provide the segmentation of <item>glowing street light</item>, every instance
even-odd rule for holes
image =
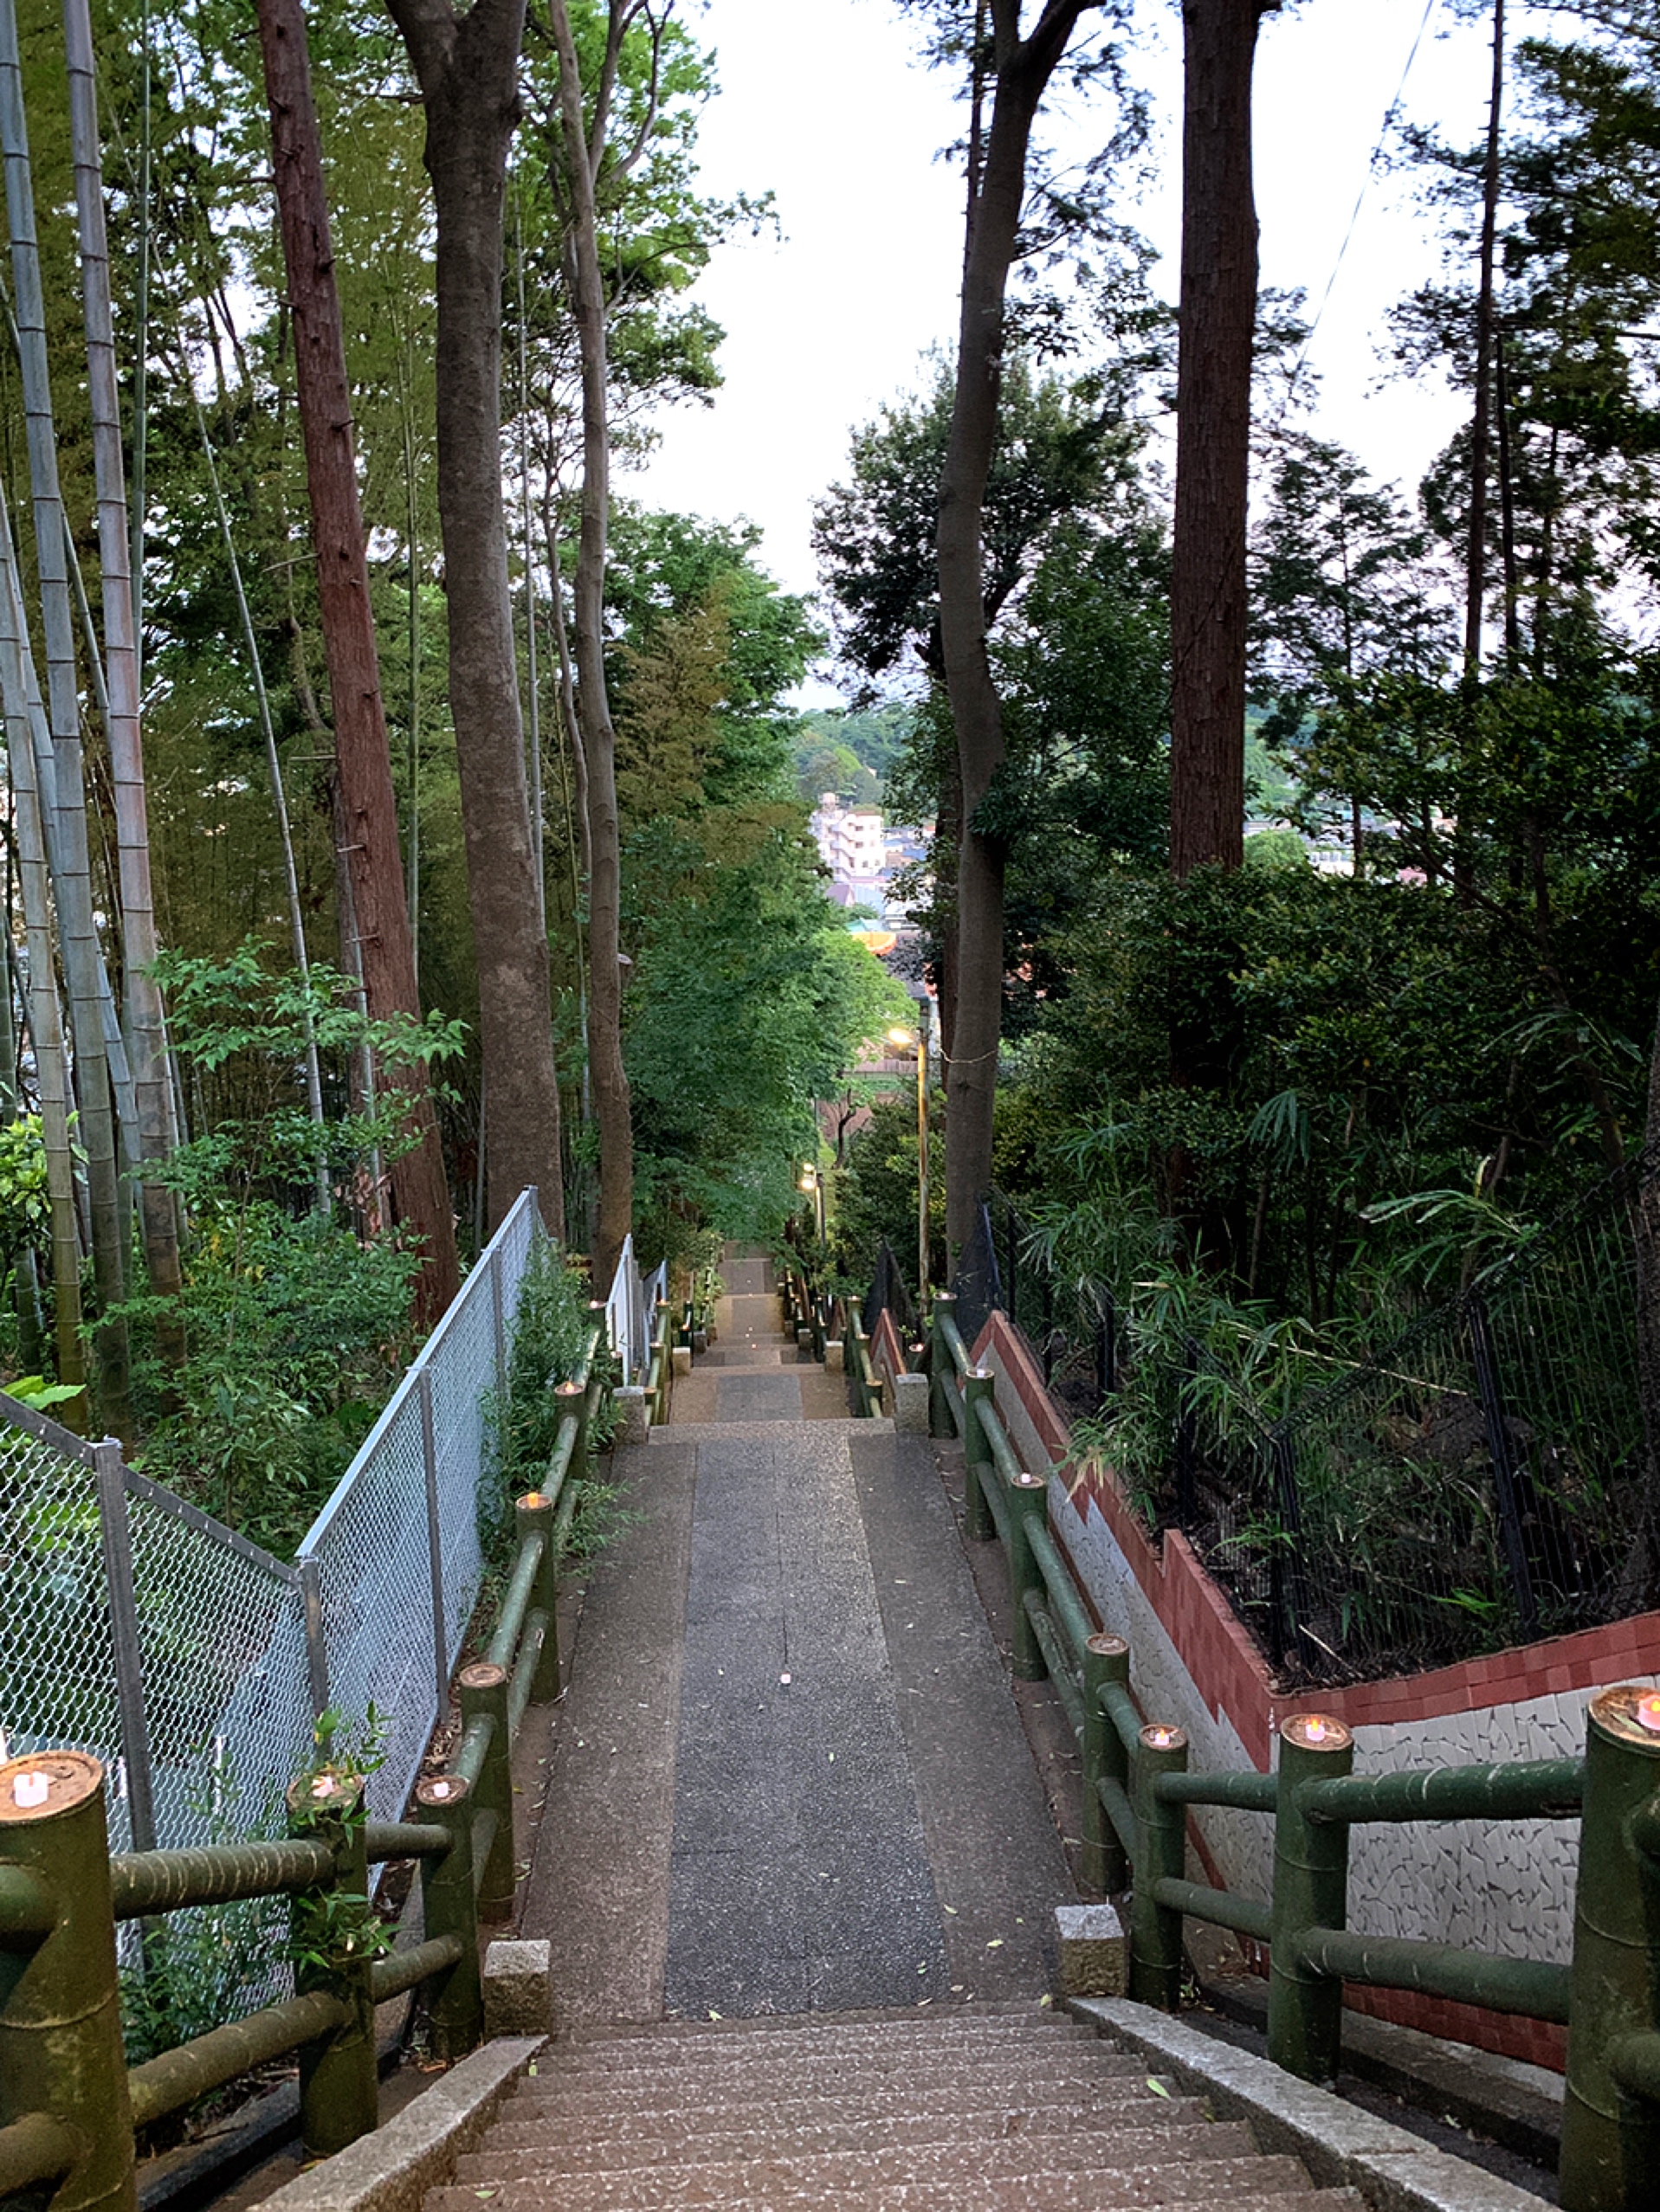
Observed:
[[[919,1166],[917,1304],[919,1315],[926,1304],[929,1271],[928,1198],[929,1165],[927,1084],[928,1029],[932,1002],[923,999],[920,1028],[915,1031],[896,1026],[885,1032],[888,1043],[915,1054],[917,1075],[916,1098]]]

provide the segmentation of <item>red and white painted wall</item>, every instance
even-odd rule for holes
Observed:
[[[1100,1624],[1130,1643],[1133,1689],[1147,1719],[1179,1723],[1189,1734],[1192,1767],[1269,1770],[1278,1725],[1294,1712],[1320,1711],[1342,1719],[1355,1734],[1357,1772],[1569,1756],[1584,1751],[1586,1707],[1598,1688],[1660,1676],[1660,1612],[1418,1674],[1289,1697],[1276,1691],[1268,1662],[1179,1532],[1149,1540],[1107,1467],[1070,1467],[1069,1433],[1028,1349],[1002,1314],[993,1314],[973,1349],[976,1361],[997,1373],[996,1400],[1015,1449],[1028,1467],[1058,1467],[1050,1493],[1050,1518]],[[1537,1821],[1360,1826],[1351,1834],[1350,1925],[1358,1931],[1439,1940],[1498,1954],[1566,1962],[1571,1949],[1578,1824]],[[1360,2010],[1560,2069],[1566,2041],[1560,2028],[1436,1999],[1350,1987],[1348,2002]],[[1271,1823],[1263,1816],[1205,1809],[1192,1815],[1189,1843],[1197,1877],[1261,1899],[1270,1893]]]

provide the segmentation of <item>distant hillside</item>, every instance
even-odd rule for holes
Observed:
[[[830,790],[851,804],[881,804],[887,771],[908,735],[914,717],[910,707],[897,704],[862,713],[834,709],[813,709],[802,715],[794,742],[796,775],[802,796],[811,804]]]

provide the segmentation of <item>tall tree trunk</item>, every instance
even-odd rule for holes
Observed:
[[[1246,538],[1251,374],[1257,281],[1257,227],[1252,195],[1251,85],[1258,23],[1279,0],[1183,0],[1184,57],[1183,196],[1177,415],[1178,438],[1172,577],[1171,867],[1179,880],[1205,863],[1237,869],[1243,860],[1246,625]]]
[[[1483,177],[1482,218],[1478,253],[1474,403],[1471,425],[1469,503],[1467,530],[1463,652],[1465,676],[1472,680],[1479,670],[1486,582],[1486,539],[1491,437],[1496,218],[1500,177],[1500,140],[1504,72],[1504,0],[1494,0],[1492,69]]]
[[[29,148],[13,0],[0,0],[0,136],[3,137],[6,186],[48,678],[48,715],[56,767],[55,834],[46,825],[55,885],[60,935],[70,996],[80,1141],[86,1155],[95,1287],[100,1311],[95,1336],[100,1409],[106,1422],[125,1440],[133,1432],[126,1321],[107,1318],[126,1296],[125,1254],[103,1005],[104,983],[92,896],[81,721],[62,504],[60,490]]]
[[[173,1194],[143,1171],[168,1157],[171,1137],[160,992],[152,972],[158,951],[148,835],[134,582],[129,569],[128,517],[113,339],[92,35],[87,0],[65,0],[64,14],[98,507],[106,664],[106,721],[114,801],[125,965],[126,1035],[136,1093],[142,1232],[152,1293],[176,1300],[183,1288]],[[177,1369],[184,1352],[182,1323],[175,1318],[157,1320],[157,1344],[165,1368]]]
[[[585,756],[589,837],[589,1058],[600,1161],[599,1197],[592,1258],[592,1281],[597,1294],[606,1293],[632,1224],[633,1149],[630,1090],[623,1058],[620,918],[620,842],[615,770],[615,738],[604,667],[604,594],[609,522],[607,308],[599,255],[595,198],[595,174],[603,152],[606,86],[598,87],[594,144],[589,145],[578,56],[566,0],[548,0],[559,66],[568,263],[582,368],[584,466],[578,564],[574,582],[577,706]],[[625,11],[612,0],[604,67],[615,71]]]
[[[988,661],[981,533],[985,489],[998,435],[1006,287],[1023,205],[1031,126],[1046,87],[1090,0],[1047,0],[1029,37],[1019,36],[1020,0],[992,0],[994,93],[991,123],[979,157],[979,188],[970,203],[953,416],[940,488],[937,535],[940,648],[961,774],[961,830],[957,862],[955,1009],[947,1061],[946,1158],[948,1270],[966,1244],[991,1184],[993,1122],[1004,981],[1004,843],[976,826],[975,815],[1005,756],[1001,706]]]
[[[420,1015],[353,450],[351,403],[304,20],[298,0],[256,0],[289,303],[293,317],[296,377],[338,769],[339,835],[348,864],[357,958],[347,965],[361,977],[370,1015],[378,1021]],[[390,1174],[397,1220],[419,1240],[422,1261],[416,1308],[422,1326],[431,1328],[460,1287],[453,1216],[428,1073],[417,1064],[384,1069],[384,1089],[397,1093],[409,1132],[419,1140],[394,1161]]]
[[[488,1222],[499,1222],[525,1186],[538,1187],[544,1219],[557,1239],[565,1235],[558,1093],[552,1040],[548,947],[538,919],[535,857],[532,851],[501,463],[501,280],[506,161],[520,113],[518,75],[526,0],[478,0],[459,18],[449,0],[387,0],[417,74],[426,112],[425,164],[433,188],[436,214],[437,476],[448,608],[449,696],[456,740],[469,894],[478,964],[483,1077],[489,1100]]]

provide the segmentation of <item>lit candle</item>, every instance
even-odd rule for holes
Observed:
[[[1651,1690],[1638,1699],[1634,1708],[1635,1717],[1639,1725],[1650,1733],[1660,1735],[1660,1692]]]
[[[18,1775],[14,1778],[13,1788],[14,1802],[21,1809],[36,1808],[47,1802],[50,1791],[50,1777],[43,1771],[31,1770]]]
[[[537,1490],[526,1494],[522,1503],[530,1509],[539,1509],[544,1503],[543,1494]]]
[[[1168,1728],[1156,1725],[1146,1730],[1146,1740],[1153,1748],[1160,1749],[1169,1748],[1172,1739],[1173,1732]]]

